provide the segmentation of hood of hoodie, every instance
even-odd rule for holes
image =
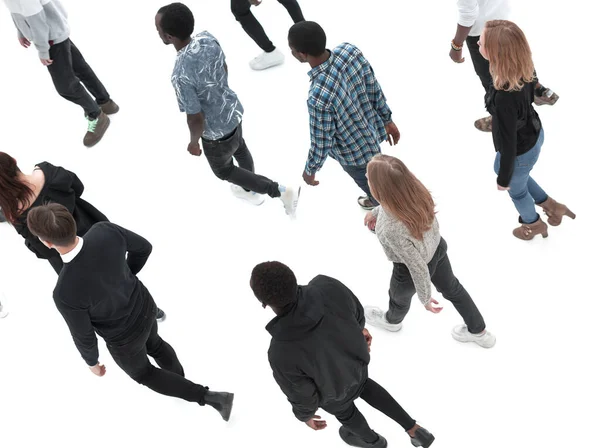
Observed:
[[[296,303],[286,308],[282,314],[276,317],[268,324],[266,328],[272,336],[274,340],[281,341],[290,341],[301,340],[310,337],[311,333],[317,330],[321,324],[324,316],[324,309],[321,296],[317,294],[305,294],[307,290],[311,288],[310,286],[299,286],[298,290]]]
[[[41,169],[44,174],[45,179],[44,188],[48,187],[55,191],[66,192],[70,192],[73,185],[73,176],[69,171],[53,165],[48,162],[43,162],[36,165],[37,167]]]

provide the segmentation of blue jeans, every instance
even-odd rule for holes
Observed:
[[[360,188],[364,191],[369,199],[370,199],[376,206],[380,204],[372,197],[371,193],[366,175],[366,171],[367,165],[357,166],[346,165],[342,165],[342,167],[352,178],[358,186]]]
[[[539,216],[535,209],[535,204],[541,204],[547,200],[548,196],[544,190],[530,177],[530,173],[538,159],[544,140],[544,131],[542,128],[538,139],[534,147],[524,154],[517,157],[515,161],[514,169],[508,192],[520,216],[522,222],[528,224],[536,222],[539,218]],[[498,174],[500,165],[501,156],[500,152],[497,152],[494,165],[495,174]]]

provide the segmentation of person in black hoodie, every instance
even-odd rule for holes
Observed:
[[[27,218],[27,225],[32,234],[39,238],[47,247],[56,249],[65,261],[53,293],[55,303],[67,324],[77,348],[92,372],[98,376],[104,376],[106,369],[100,362],[96,333],[106,341],[108,350],[118,366],[134,380],[158,393],[213,407],[219,412],[224,420],[229,420],[234,396],[229,393],[211,392],[205,387],[185,379],[184,371],[173,348],[158,335],[156,319],[157,308],[151,295],[137,276],[146,263],[152,251],[152,245],[140,236],[126,229],[108,222],[95,223],[83,238],[76,236],[76,224],[73,217],[65,207],[59,204],[49,204],[31,209]],[[153,357],[160,368],[153,367],[147,356]]]
[[[47,162],[38,163],[31,175],[27,175],[21,172],[15,159],[4,152],[0,152],[0,205],[7,220],[25,240],[25,244],[39,259],[47,259],[57,274],[61,272],[63,265],[62,259],[57,251],[47,247],[36,237],[29,230],[26,223],[29,211],[34,207],[50,203],[57,203],[66,207],[73,216],[77,225],[77,236],[84,236],[94,223],[108,221],[107,217],[92,205],[81,198],[85,187],[76,174],[61,167],[55,166]],[[167,317],[159,308],[157,317],[160,322]]]
[[[327,425],[316,413],[319,407],[335,416],[343,424],[339,431],[340,436],[347,444],[358,447],[385,448],[388,441],[370,428],[364,417],[353,403],[359,397],[400,424],[409,435],[414,446],[430,447],[435,438],[412,419],[385,389],[369,378],[368,370],[371,336],[366,328],[363,308],[356,296],[338,280],[322,275],[316,277],[307,286],[298,286],[295,275],[290,268],[279,262],[264,262],[253,268],[250,285],[255,295],[265,308],[269,306],[277,315],[266,327],[272,337],[268,355],[274,378],[290,402],[296,417],[314,430],[324,429]]]
[[[529,174],[538,160],[544,140],[544,131],[539,117],[533,106],[535,85],[537,81],[530,47],[524,33],[515,23],[504,20],[487,21],[479,42],[481,55],[489,62],[493,85],[486,96],[486,106],[492,117],[493,122],[492,131],[496,155],[494,169],[497,175],[497,189],[503,191],[507,191],[519,213],[519,221],[522,225],[513,230],[513,236],[523,240],[530,240],[540,233],[545,239],[548,235],[548,227],[536,211],[535,206],[541,207],[548,217],[548,222],[555,226],[561,224],[564,214],[574,220],[575,214],[564,205],[553,200]]]

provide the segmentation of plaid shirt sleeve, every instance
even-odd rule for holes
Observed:
[[[392,113],[387,104],[385,96],[370,64],[364,56],[360,56],[363,64],[364,80],[368,97],[374,109],[382,119],[385,124],[386,124],[392,121],[391,117]]]
[[[334,136],[335,124],[333,120],[333,116],[329,111],[318,108],[309,103],[309,107],[311,142],[311,147],[305,169],[307,174],[312,175],[321,169],[326,160],[329,153],[333,150],[334,144]]]

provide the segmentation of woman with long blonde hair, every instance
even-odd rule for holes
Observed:
[[[497,189],[503,191],[507,190],[520,216],[519,220],[521,226],[513,230],[513,235],[519,239],[530,240],[540,233],[544,238],[548,236],[548,227],[536,211],[535,205],[540,206],[548,217],[548,222],[555,226],[560,224],[564,215],[574,219],[576,215],[565,206],[555,201],[530,177],[530,172],[537,161],[544,141],[544,131],[538,115],[533,107],[536,79],[531,51],[527,40],[522,30],[512,22],[504,20],[487,21],[479,42],[481,55],[489,62],[493,85],[486,98],[486,106],[492,117],[493,124],[492,131],[496,154],[494,169],[497,175]]]
[[[431,282],[445,299],[451,302],[466,323],[455,327],[451,335],[460,342],[474,342],[485,348],[494,347],[496,337],[486,330],[484,319],[469,294],[454,275],[447,253],[447,244],[440,234],[438,222],[435,215],[433,198],[427,189],[408,169],[403,162],[394,157],[386,155],[376,155],[367,166],[367,176],[371,192],[380,205],[365,216],[365,223],[370,229],[374,229],[388,258],[394,265],[389,292],[389,309],[386,313],[379,308],[370,306],[365,307],[365,317],[369,324],[391,331],[400,331],[403,320],[410,308],[412,298],[415,293],[428,311],[438,314],[442,309],[431,294]]]

